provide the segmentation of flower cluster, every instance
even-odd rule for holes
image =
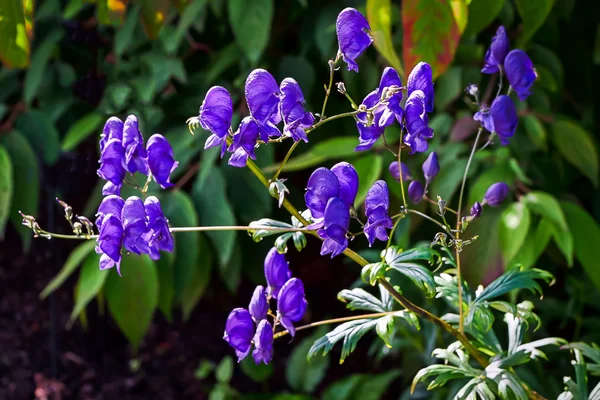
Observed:
[[[425,179],[425,186],[419,181],[413,178],[408,167],[403,162],[400,166],[397,161],[390,163],[389,170],[392,176],[398,181],[400,181],[400,172],[402,175],[402,180],[405,182],[410,182],[408,188],[408,195],[412,202],[416,204],[420,202],[426,194],[428,187],[440,170],[437,154],[436,152],[431,152],[423,164],[422,169]]]
[[[272,360],[274,332],[278,324],[282,325],[292,337],[296,335],[293,323],[301,320],[307,308],[303,284],[300,279],[292,277],[285,256],[280,254],[274,246],[265,257],[264,268],[265,276],[267,283],[267,289],[260,285],[255,288],[248,309],[242,308],[233,309],[227,318],[224,336],[224,340],[235,350],[239,362],[247,356],[254,345],[253,357],[256,364],[264,363],[268,364]],[[276,314],[271,313],[269,304],[271,299],[277,300],[277,309]],[[269,322],[268,316],[274,317],[274,323]]]
[[[154,260],[159,259],[161,250],[172,252],[175,244],[158,198],[150,196],[143,200],[135,196],[129,197],[126,201],[120,197],[120,190],[125,178],[126,173],[141,173],[153,179],[163,188],[173,186],[170,180],[170,174],[178,165],[169,142],[160,134],[151,135],[146,147],[135,116],[130,114],[124,123],[116,117],[111,117],[105,124],[100,141],[101,156],[99,162],[98,175],[107,181],[102,191],[104,196],[96,215],[96,225],[99,231],[96,250],[100,256],[100,270],[108,269],[116,266],[120,275],[121,249],[138,254],[147,254]]]
[[[530,89],[537,77],[537,74],[529,57],[524,51],[517,49],[510,51],[510,46],[505,27],[499,27],[485,56],[482,72],[486,74],[500,73],[501,81],[503,71],[510,85],[509,93],[513,89],[521,101],[525,101],[531,93]],[[499,136],[501,144],[507,145],[514,134],[518,123],[516,108],[511,98],[507,95],[498,95],[489,107],[485,105],[473,116],[474,120],[479,121],[486,130]]]

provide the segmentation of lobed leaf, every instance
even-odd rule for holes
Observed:
[[[338,299],[346,304],[347,308],[351,310],[365,310],[377,312],[384,312],[391,311],[391,309],[379,299],[371,294],[360,288],[355,288],[353,289],[344,289],[338,293]]]
[[[474,303],[480,303],[503,295],[514,289],[526,289],[541,296],[542,294],[542,288],[535,280],[542,280],[548,283],[554,280],[553,275],[547,271],[536,269],[525,270],[521,268],[515,268],[506,272],[485,288],[474,301]]]

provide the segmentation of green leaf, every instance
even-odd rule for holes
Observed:
[[[137,4],[133,4],[128,13],[124,24],[122,24],[118,31],[115,33],[114,42],[115,55],[120,58],[129,47],[133,39],[138,20],[138,17],[140,13],[140,6]]]
[[[251,379],[256,382],[266,382],[272,376],[274,371],[273,364],[267,364],[261,363],[257,365],[251,357],[246,357],[241,361],[240,366],[244,374]]]
[[[460,38],[460,31],[455,19],[449,2],[434,0],[403,0],[402,5],[403,47],[403,55],[406,71],[410,71],[420,61],[427,62],[431,65],[434,79],[445,71],[453,60]]]
[[[542,287],[534,280],[538,279],[543,280],[548,283],[553,281],[554,277],[549,272],[538,269],[532,269],[526,270],[522,268],[515,268],[506,272],[486,287],[475,300],[474,303],[480,303],[503,295],[514,289],[526,289],[541,296],[542,294]]]
[[[465,170],[468,160],[464,158],[455,159],[443,166],[443,163],[439,173],[434,180],[428,191],[431,197],[435,199],[437,195],[441,196],[445,201],[450,202],[453,196],[456,192],[462,182]]]
[[[475,35],[488,26],[494,21],[502,9],[505,0],[471,0],[468,6],[468,23],[465,32],[464,31],[465,36]]]
[[[299,156],[293,157],[287,162],[283,170],[285,172],[291,172],[305,169],[320,164],[328,160],[343,159],[359,155],[354,150],[357,144],[356,137],[334,137],[320,142],[316,144],[307,151]],[[279,164],[265,167],[264,172],[273,172],[277,170]]]
[[[521,118],[523,122],[528,137],[533,144],[539,149],[545,152],[548,150],[547,145],[547,132],[544,126],[540,120],[535,116],[531,115],[527,115]]]
[[[298,344],[296,344],[292,353],[287,362],[286,373],[286,379],[290,387],[297,392],[310,393],[314,392],[317,387],[324,377],[329,366],[330,361],[329,357],[321,357],[313,359],[309,364],[307,359],[307,355],[314,341],[325,333],[326,329],[319,329],[309,337],[305,338]]]
[[[7,151],[4,147],[0,146],[0,241],[4,239],[4,234],[6,225],[11,207],[11,204],[13,196],[13,169],[10,157]]]
[[[529,228],[531,219],[529,210],[526,203],[521,202],[511,204],[502,214],[499,222],[498,233],[503,257],[507,261],[511,260],[518,252],[525,241]]]
[[[40,111],[34,110],[23,114],[17,119],[16,124],[17,129],[27,138],[35,151],[44,161],[47,165],[53,165],[58,159],[60,152],[60,143],[59,134],[53,123],[46,114]]]
[[[97,242],[93,240],[87,240],[82,243],[71,252],[65,263],[59,272],[45,287],[40,294],[40,298],[43,299],[60,287],[66,280],[88,256],[92,252]]]
[[[192,273],[190,278],[183,288],[181,295],[182,311],[184,320],[187,321],[191,315],[192,312],[204,294],[210,282],[213,260],[212,252],[206,240],[203,235],[199,235],[199,243],[197,244],[199,254],[197,263],[191,267],[193,267]]]
[[[576,167],[591,180],[594,186],[598,187],[599,160],[595,145],[589,134],[581,126],[574,122],[566,120],[558,120],[552,125],[553,141],[559,152],[571,163]]]
[[[444,110],[463,93],[464,89],[462,78],[463,69],[460,67],[452,67],[445,72],[444,74],[440,75],[435,85],[435,110]]]
[[[389,266],[388,270],[392,269],[406,276],[430,298],[436,296],[436,285],[432,273],[426,268],[416,263],[397,261],[402,258],[401,256],[401,250],[395,246],[391,246],[385,254],[385,262]]]
[[[384,312],[391,311],[391,309],[379,299],[371,294],[360,288],[355,288],[353,289],[344,289],[338,293],[338,299],[346,304],[347,308],[351,310],[364,310],[378,312]]]
[[[65,136],[62,143],[62,151],[71,151],[81,142],[91,134],[95,132],[100,125],[103,119],[102,115],[96,112],[92,112],[79,119],[70,127]]]
[[[156,39],[167,17],[167,13],[169,9],[169,4],[168,0],[145,0],[141,2],[141,19],[143,23],[146,34],[151,39]]]
[[[13,131],[1,138],[0,142],[8,152],[12,161],[13,171],[13,198],[9,217],[12,224],[22,237],[24,251],[27,252],[30,246],[33,235],[31,229],[22,225],[22,220],[19,211],[29,215],[36,215],[38,211],[40,185],[38,160],[27,139],[19,131]]]
[[[176,27],[169,25],[160,32],[159,36],[167,53],[172,54],[176,53],[193,24],[203,17],[203,14],[208,0],[197,0],[191,2],[182,12]]]
[[[529,238],[525,242],[515,257],[511,260],[511,264],[520,264],[523,268],[528,269],[534,266],[536,262],[543,252],[553,234],[554,230],[551,221],[542,218],[534,233],[529,235]]]
[[[228,384],[232,377],[234,364],[232,358],[229,356],[225,356],[218,365],[215,370],[215,376],[218,382],[221,383]]]
[[[600,241],[600,227],[595,219],[590,216],[582,207],[570,202],[561,202],[561,206],[565,214],[566,219],[573,237],[575,258],[577,259],[596,288],[600,289],[600,269],[598,268],[597,253],[597,246]]]
[[[481,202],[488,188],[493,184],[499,182],[504,182],[511,187],[515,179],[514,172],[505,164],[500,164],[482,173],[469,188],[469,200],[468,204],[472,204],[476,201]]]
[[[476,371],[470,371],[456,366],[436,364],[437,365],[431,365],[420,370],[415,376],[412,383],[411,390],[412,392],[420,381],[424,381],[432,377],[436,378],[428,385],[427,390],[431,390],[444,385],[450,380],[467,378],[472,377],[476,377]]]
[[[27,71],[25,77],[23,98],[26,104],[30,106],[37,93],[44,77],[47,72],[47,64],[56,46],[64,34],[62,29],[56,28],[46,35],[45,36],[43,42],[36,48],[31,60],[31,66]]]
[[[364,201],[369,190],[372,186],[381,176],[383,169],[383,157],[378,154],[369,154],[356,160],[353,164],[358,174],[359,180],[359,186],[357,195],[354,204],[356,210]]]
[[[376,332],[378,335],[384,342],[387,347],[390,348],[392,347],[391,343],[391,339],[394,332],[395,325],[395,321],[393,315],[388,315],[378,320],[376,327]]]
[[[558,226],[560,230],[568,231],[568,226],[565,217],[558,201],[551,195],[547,193],[538,191],[534,191],[528,193],[523,199],[529,209],[535,213],[547,218]]]
[[[468,9],[467,5],[470,0],[449,0],[450,6],[451,6],[454,18],[457,25],[461,34],[463,33],[467,25],[468,21]]]
[[[229,23],[239,46],[245,54],[252,65],[256,65],[260,59],[268,43],[269,39],[274,10],[273,0],[254,0],[250,2],[243,0],[228,0]]]
[[[367,17],[371,30],[371,34],[376,48],[392,67],[396,69],[401,77],[404,73],[400,59],[394,48],[392,40],[392,23],[391,19],[392,15],[391,0],[367,0],[366,7]]]
[[[316,73],[312,64],[308,61],[306,57],[300,56],[285,56],[279,64],[278,71],[278,76],[281,80],[290,77],[294,78],[303,89],[304,95],[308,100],[311,96],[312,90],[315,85]]]
[[[174,253],[170,252],[162,252],[160,259],[155,261],[159,283],[158,307],[161,312],[169,322],[172,322],[172,312],[174,297],[174,276],[173,265],[175,257]]]
[[[98,19],[100,24],[112,26],[120,26],[123,22],[126,10],[127,0],[98,0],[96,10]]]
[[[332,331],[323,336],[314,342],[308,353],[307,357],[309,361],[317,354],[322,353],[323,356],[327,355],[333,348],[336,343],[343,341],[342,350],[340,358],[340,364],[344,362],[348,355],[353,352],[356,347],[357,342],[370,330],[374,328],[378,324],[378,319],[361,319],[344,323],[338,326]]]
[[[10,68],[24,68],[29,64],[30,44],[27,33],[24,6],[24,2],[20,0],[8,0],[0,3],[0,33],[0,60]]]
[[[554,0],[538,0],[534,2],[527,0],[516,0],[516,8],[523,21],[524,28],[522,34],[517,43],[517,47],[522,47],[542,25],[548,16],[554,4]]]
[[[64,19],[69,20],[74,19],[84,6],[84,0],[69,0],[68,4],[66,6],[63,11],[62,15]]]
[[[378,279],[384,276],[387,267],[386,263],[378,262],[377,263],[373,263],[365,265],[361,271],[361,277],[364,282],[371,285],[375,285]]]
[[[554,223],[548,224],[548,229],[551,233],[555,243],[564,256],[566,260],[569,267],[573,267],[574,247],[574,241],[573,236],[569,230],[562,230]]]
[[[100,255],[92,251],[85,260],[80,271],[79,279],[76,286],[75,292],[74,307],[70,317],[69,324],[72,324],[79,315],[85,308],[90,301],[95,297],[102,288],[109,273],[109,271],[102,271],[99,267]]]
[[[116,271],[104,271],[109,274],[105,286],[105,294],[109,310],[115,321],[136,352],[149,326],[158,303],[159,284],[155,265],[146,255],[140,256],[133,254],[126,254],[122,257],[121,266],[122,276],[118,275]]]
[[[391,383],[401,376],[401,370],[393,369],[383,373],[373,375],[369,375],[367,379],[364,379],[356,389],[352,397],[353,400],[381,400]]]

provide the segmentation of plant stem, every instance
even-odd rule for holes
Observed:
[[[423,198],[430,203],[437,206],[439,204],[434,200],[425,195]],[[457,211],[447,206],[445,206],[445,210],[450,212],[454,214],[457,214]]]
[[[444,224],[425,214],[413,209],[406,209],[406,212],[415,214],[420,216],[431,221],[439,226],[454,239],[455,239],[453,235]]]
[[[306,130],[307,134],[308,133],[314,130],[320,126],[324,124],[333,120],[350,116],[355,116],[361,112],[362,111],[354,110],[356,111],[352,111],[332,116],[319,121]]]
[[[301,141],[295,141],[288,151],[288,152],[282,161],[279,167],[273,176],[270,181],[272,182],[276,181],[290,157],[293,152],[300,142]]]
[[[402,146],[402,134],[401,136],[398,151],[398,160],[399,178],[401,189],[402,196],[403,206],[406,210],[407,204],[404,191],[404,186],[402,170],[401,156]]]
[[[466,183],[468,172],[482,132],[481,126],[478,130],[470,155],[464,173],[460,191],[459,200],[456,216],[456,239],[460,239],[461,214],[464,191]],[[463,297],[462,288],[460,257],[460,246],[455,246],[456,262],[457,269],[458,291],[459,322],[459,332],[464,333]]]
[[[324,99],[324,100],[320,117],[320,121],[323,121],[325,118],[325,111],[328,99],[331,92],[331,90],[333,82],[333,78],[335,70],[335,66],[340,58],[340,53],[338,52],[336,56],[335,60],[330,60],[329,63],[330,71],[329,82],[328,86],[326,90],[326,95]]]
[[[197,227],[178,227],[170,228],[170,231],[174,233],[179,232],[189,232],[212,231],[255,231],[262,230],[266,231],[285,232],[308,232],[308,230],[304,228],[287,228],[281,227],[259,226],[254,227],[248,226],[201,226]]]

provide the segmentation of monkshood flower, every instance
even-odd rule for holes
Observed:
[[[500,138],[501,144],[506,145],[508,144],[510,139],[514,134],[516,130],[518,122],[518,118],[515,106],[511,98],[505,95],[499,95],[494,101],[489,109],[484,107],[474,115],[473,120],[480,121],[483,127],[490,132],[496,133]]]
[[[433,138],[433,129],[428,126],[428,117],[426,111],[426,96],[424,92],[420,90],[415,90],[409,94],[405,107],[405,128],[407,133],[404,138],[404,142],[411,147],[410,155],[416,152],[425,152],[428,148],[427,139]]]
[[[373,121],[367,121],[368,114],[366,112],[357,114],[358,121],[356,123],[359,134],[359,144],[354,151],[363,151],[371,148],[383,134],[385,130],[385,126],[380,126],[380,121],[384,110],[379,107],[373,111]],[[362,105],[365,105],[369,109],[374,107],[379,102],[380,98],[379,90],[377,89],[367,95],[363,100]]]
[[[402,96],[402,91],[398,90],[403,86],[401,80],[396,70],[391,67],[386,67],[383,71],[378,90],[381,97],[387,88],[395,87],[398,91],[387,97],[387,102],[381,106],[383,108],[383,112],[378,122],[379,127],[392,125],[395,119],[400,123],[403,115],[403,110],[401,106]]]
[[[307,308],[307,301],[305,298],[304,287],[302,282],[296,278],[292,278],[282,287],[277,303],[277,316],[282,325],[287,329],[293,338],[295,335],[295,328],[292,322],[297,322],[301,320]]]
[[[225,139],[229,131],[231,124],[233,109],[232,99],[230,94],[225,88],[218,86],[214,86],[209,89],[199,110],[199,116],[195,118],[202,128],[211,132],[213,134],[208,137],[205,143],[205,149],[221,145],[221,157],[223,157],[227,147]]]
[[[312,216],[317,222],[324,217],[325,209],[330,199],[334,197],[339,197],[347,205],[348,209],[352,208],[355,200],[358,189],[358,174],[351,164],[345,162],[341,162],[333,166],[331,170],[323,167],[319,168],[312,173],[307,184],[307,191],[305,195],[306,204]]]
[[[120,276],[121,248],[123,241],[123,228],[121,223],[120,216],[113,214],[106,214],[103,218],[100,229],[95,250],[97,254],[101,254],[99,265],[100,270],[103,270],[113,268],[115,265]]]
[[[120,196],[116,195],[109,195],[104,197],[100,205],[96,214],[96,219],[95,224],[100,231],[102,224],[103,217],[109,214],[112,214],[120,218],[123,206],[125,202]]]
[[[407,80],[407,95],[410,96],[414,91],[419,90],[423,92],[425,100],[425,111],[428,113],[432,112],[434,107],[434,85],[433,83],[431,66],[425,62],[420,62],[412,70]]]
[[[493,207],[498,206],[502,203],[507,196],[509,191],[509,188],[507,184],[503,182],[499,182],[490,186],[486,192],[482,201],[482,205],[489,205]]]
[[[440,164],[439,166],[438,158],[436,152],[431,152],[423,164],[422,168],[426,181],[426,186],[428,186],[433,179],[438,173],[440,169]]]
[[[374,242],[376,238],[382,241],[387,241],[389,237],[386,229],[392,229],[393,222],[388,213],[389,205],[389,194],[387,185],[383,179],[375,182],[368,192],[365,201],[365,213],[367,217],[367,222],[364,227],[364,232],[369,242],[370,247]]]
[[[262,319],[258,324],[254,338],[254,343],[255,349],[252,354],[255,362],[257,365],[261,363],[267,364],[271,361],[273,353],[273,343],[274,339],[273,334],[273,327],[266,319]]]
[[[304,106],[305,100],[301,89],[297,82],[291,78],[285,78],[280,85],[280,94],[279,111],[285,124],[283,132],[286,136],[292,137],[294,141],[302,140],[308,143],[308,139],[305,130],[313,124],[315,119],[312,113],[305,111]]]
[[[353,8],[346,8],[339,13],[336,22],[336,31],[339,47],[339,51],[342,55],[343,61],[347,64],[348,70],[358,72],[359,70],[356,60],[371,44],[373,40],[368,32],[370,31],[370,26],[366,18],[360,12]]]
[[[239,362],[245,358],[250,353],[254,330],[254,322],[249,311],[242,308],[237,308],[232,310],[227,319],[224,335],[223,339],[235,350]]]
[[[148,165],[154,179],[163,189],[174,186],[170,181],[170,175],[177,167],[179,163],[174,158],[174,153],[170,144],[166,138],[159,134],[155,134],[150,137],[147,144]]]
[[[281,121],[281,115],[278,113],[280,92],[279,87],[274,77],[267,71],[263,69],[255,69],[249,75],[245,83],[245,95],[251,116],[255,119],[261,139],[267,143],[270,137],[278,137],[282,135],[279,130],[275,125]]]
[[[517,49],[511,51],[506,57],[504,64],[504,69],[508,80],[511,86],[515,91],[521,101],[525,101],[531,93],[530,89],[537,77],[537,75],[532,62],[528,55],[522,50]]]
[[[342,253],[348,247],[348,240],[346,236],[349,227],[350,219],[350,206],[339,197],[334,197],[329,200],[325,209],[322,225],[323,227],[317,231],[323,242],[320,253],[323,256],[331,253],[332,258]]]
[[[152,260],[158,260],[160,257],[160,251],[165,251],[172,252],[174,248],[174,241],[168,225],[168,220],[164,215],[162,208],[158,199],[154,196],[150,196],[145,199],[144,204],[145,211],[148,218],[148,231],[145,235],[144,240],[148,241],[149,254]]]
[[[136,254],[149,253],[149,249],[148,245],[149,241],[148,235],[145,235],[148,231],[146,210],[143,202],[139,197],[131,196],[125,202],[122,209],[121,218],[124,236],[123,244],[126,250],[130,251]]]
[[[108,180],[102,188],[102,194],[103,196],[114,195],[120,195],[121,187],[123,185],[116,185],[109,181]]]
[[[264,262],[264,271],[266,279],[268,285],[267,292],[268,295],[276,299],[281,288],[292,276],[288,263],[286,260],[285,255],[279,253],[274,246],[268,253]]]
[[[145,175],[148,175],[148,157],[147,152],[144,146],[143,137],[139,129],[137,117],[134,115],[129,115],[124,123],[122,144],[125,150],[125,163],[127,171],[131,173],[139,172]]]
[[[418,181],[414,180],[416,181],[412,181],[408,187],[408,195],[412,202],[416,204],[420,202],[422,199],[424,195],[424,188],[422,184]]]
[[[337,177],[339,185],[339,197],[347,204],[349,208],[352,208],[354,204],[358,190],[359,179],[358,174],[354,167],[350,164],[346,162],[340,162],[331,167],[331,172]]]
[[[121,186],[127,172],[124,167],[125,151],[121,141],[117,139],[110,139],[105,145],[99,161],[100,166],[97,173],[101,178],[110,182],[115,186]]]
[[[255,148],[259,133],[259,127],[257,122],[251,117],[245,117],[241,122],[233,137],[233,143],[230,145],[228,150],[233,153],[228,162],[229,165],[241,168],[245,167],[248,157],[254,160],[256,159]]]
[[[249,305],[249,311],[254,321],[258,323],[259,321],[264,320],[267,316],[269,305],[267,301],[267,293],[265,289],[262,285],[258,285],[255,289]]]
[[[402,173],[402,178],[404,182],[406,182],[412,179],[410,171],[407,165],[403,163],[401,163],[401,167],[399,169],[399,162],[395,161],[391,163],[389,167],[389,171],[396,181],[400,182],[400,169]]]
[[[486,53],[484,59],[484,66],[481,71],[483,74],[492,74],[498,72],[504,63],[506,57],[510,49],[510,44],[504,27],[500,26],[492,40],[491,44]]]
[[[100,151],[103,151],[108,141],[112,139],[117,139],[122,142],[123,136],[123,130],[124,124],[119,118],[115,117],[110,117],[106,122],[103,128],[103,131],[100,136]]]
[[[470,212],[470,216],[473,218],[479,218],[481,215],[483,211],[483,208],[480,202],[475,202],[471,208]]]

